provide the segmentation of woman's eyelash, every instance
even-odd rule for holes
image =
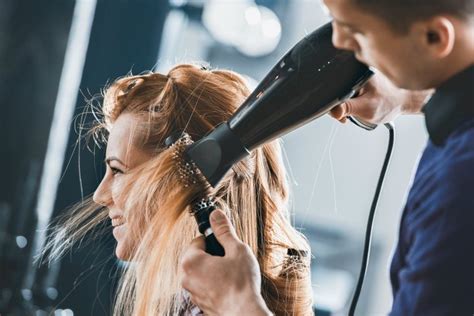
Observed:
[[[119,169],[114,167],[110,167],[111,170],[113,175],[118,174],[124,173],[123,172],[123,171]]]

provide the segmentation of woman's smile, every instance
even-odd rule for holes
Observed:
[[[125,220],[123,216],[118,216],[113,218],[112,217],[111,222],[113,227],[117,227],[123,225],[125,222]]]

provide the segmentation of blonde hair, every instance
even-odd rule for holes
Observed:
[[[203,69],[195,65],[185,64],[174,67],[167,75],[152,73],[118,79],[105,91],[102,112],[105,119],[94,131],[109,130],[121,113],[129,113],[139,118],[135,142],[153,154],[152,158],[127,174],[124,183],[125,209],[129,230],[139,242],[122,277],[114,309],[114,315],[179,315],[187,302],[180,284],[179,262],[183,251],[198,234],[195,220],[190,214],[190,204],[202,188],[198,186],[185,187],[180,184],[178,171],[171,150],[166,150],[163,143],[166,137],[176,131],[186,131],[194,140],[198,140],[220,123],[228,119],[249,94],[245,81],[236,73],[229,71]],[[309,247],[304,237],[293,228],[289,220],[287,179],[281,156],[280,144],[276,141],[253,151],[250,156],[233,166],[216,188],[212,189],[217,205],[229,215],[241,240],[249,245],[259,262],[262,278],[262,294],[270,310],[277,315],[312,315],[312,297],[309,262]],[[60,222],[47,247],[52,250],[51,257],[58,257],[74,242],[99,223],[107,219],[107,210],[97,211],[97,207],[89,203],[88,207],[80,206],[68,217]],[[287,255],[288,249],[297,249],[296,254]]]

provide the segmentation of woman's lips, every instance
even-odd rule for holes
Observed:
[[[111,222],[113,227],[113,229],[112,233],[114,237],[117,241],[121,240],[124,236],[126,224],[126,221],[124,217],[120,215],[116,215],[111,218]]]
[[[116,225],[113,229],[112,234],[117,241],[120,242],[121,239],[122,241],[125,235],[126,227],[125,223],[117,226]]]

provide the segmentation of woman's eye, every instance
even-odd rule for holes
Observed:
[[[113,175],[122,174],[123,172],[119,169],[118,168],[110,167],[111,171]]]

